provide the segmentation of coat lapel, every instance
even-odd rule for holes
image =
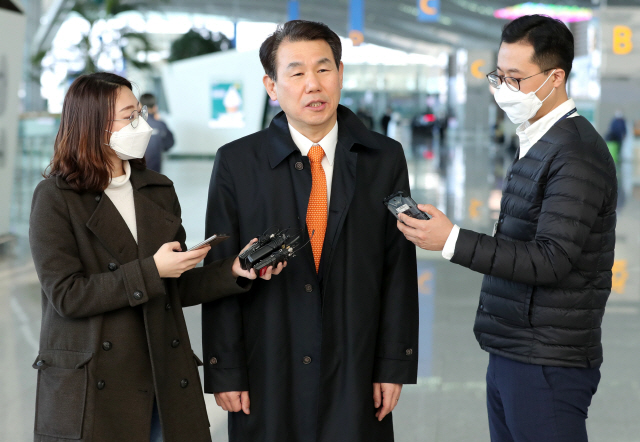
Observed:
[[[269,144],[268,157],[271,168],[275,169],[280,163],[285,162],[289,171],[294,198],[292,202],[295,206],[295,212],[299,220],[298,228],[301,229],[303,240],[299,243],[301,245],[308,241],[310,232],[307,232],[306,217],[312,184],[312,179],[310,171],[310,163],[307,157],[301,155],[291,136],[285,114],[282,112],[273,119],[269,129]],[[314,261],[311,246],[306,244],[298,253],[300,259],[304,260],[309,267],[315,269]],[[302,162],[302,170],[298,170],[296,166],[298,162]],[[284,228],[289,226],[278,226]]]
[[[319,279],[329,269],[335,247],[342,230],[350,205],[355,193],[358,155],[357,150],[361,148],[368,148],[375,149],[379,148],[374,138],[354,113],[344,106],[338,106],[338,143],[336,148],[331,195],[328,218],[319,273]],[[269,129],[269,144],[268,158],[272,169],[288,158],[290,171],[294,169],[296,161],[302,161],[304,170],[310,170],[310,165],[307,157],[298,158],[295,153],[299,151],[292,139],[288,126],[286,115],[282,112],[273,119]],[[298,174],[292,173],[292,183],[295,190],[296,208],[301,224],[301,228],[306,232],[306,215],[312,183],[310,173]],[[313,257],[310,246],[300,253],[313,265]]]
[[[336,151],[333,174],[333,178],[328,220],[323,249],[320,275],[322,275],[330,268],[330,264],[337,239],[341,231],[355,191],[357,162],[358,154],[350,150],[339,140]]]
[[[87,228],[95,235],[103,246],[121,263],[130,262],[138,257],[138,249],[134,238],[126,223],[113,203],[105,193],[100,198],[98,205],[86,224]]]
[[[373,137],[356,115],[342,105],[338,107],[338,143],[336,147],[336,157],[335,157],[329,214],[319,275],[321,279],[330,269],[334,251],[341,234],[349,209],[355,193],[357,173],[358,149],[365,148],[377,149],[378,147]]]
[[[136,210],[136,217],[138,240],[138,257],[141,259],[154,255],[160,247],[164,244],[175,240],[178,231],[181,225],[181,219],[164,209],[141,193],[135,189],[133,193]]]

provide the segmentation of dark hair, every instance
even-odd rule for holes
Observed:
[[[341,61],[342,49],[340,37],[327,26],[323,23],[303,20],[294,20],[286,22],[284,25],[279,25],[274,33],[269,36],[261,45],[259,53],[260,59],[266,74],[275,82],[277,78],[276,56],[278,49],[281,43],[286,40],[292,42],[322,40],[326,41],[330,47],[337,67],[339,67]]]
[[[534,47],[532,62],[538,65],[545,72],[553,68],[562,68],[565,72],[565,80],[569,77],[574,57],[574,39],[572,33],[563,22],[544,15],[528,15],[516,19],[504,26],[502,33],[501,41],[505,43],[514,43],[525,42]]]
[[[54,144],[54,155],[49,166],[43,175],[45,178],[56,176],[63,178],[76,191],[103,191],[110,183],[112,165],[109,159],[110,148],[107,144],[110,137],[108,130],[115,114],[115,104],[120,88],[125,87],[132,90],[132,84],[122,76],[102,72],[80,76],[72,83],[65,97],[61,115],[60,126]],[[130,160],[131,166],[140,169],[145,169],[145,159]]]
[[[156,98],[153,94],[149,93],[145,93],[141,95],[140,100],[141,105],[146,106],[150,109],[156,106],[157,102]]]

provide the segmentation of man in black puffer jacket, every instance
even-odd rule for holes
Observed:
[[[548,17],[535,15],[519,18],[504,27],[498,58],[498,69],[486,77],[496,89],[495,100],[518,127],[520,148],[505,180],[499,220],[492,237],[453,226],[444,214],[431,205],[418,206],[433,217],[428,222],[402,216],[398,227],[410,241],[427,250],[443,250],[443,256],[453,262],[484,274],[474,329],[479,345],[490,354],[487,376],[487,402],[491,440],[502,442],[587,442],[586,424],[587,411],[600,379],[599,368],[602,362],[601,325],[607,299],[610,293],[615,240],[617,186],[615,166],[604,141],[587,120],[577,114],[574,102],[566,95],[566,83],[573,61],[573,36],[564,24]]]

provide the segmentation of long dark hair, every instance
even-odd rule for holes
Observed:
[[[110,136],[108,129],[115,113],[115,104],[119,89],[124,86],[132,91],[132,84],[126,79],[115,74],[102,72],[80,76],[72,83],[65,97],[61,117],[60,127],[54,143],[54,156],[43,177],[60,176],[76,191],[102,191],[109,185],[112,166],[109,159],[110,148],[107,144]],[[145,168],[145,159],[130,160],[131,166],[141,170]]]

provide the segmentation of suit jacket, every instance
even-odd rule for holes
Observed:
[[[249,390],[252,414],[229,413],[229,441],[317,442],[393,441],[392,416],[377,423],[372,394],[373,382],[415,383],[417,375],[418,323],[417,273],[415,247],[404,238],[381,200],[396,190],[409,190],[408,173],[401,144],[367,129],[352,112],[340,105],[338,112],[339,127],[327,228],[318,275],[309,244],[292,259],[283,273],[269,281],[258,280],[248,295],[203,306],[203,336],[206,392]],[[211,250],[208,261],[240,250],[242,246],[272,226],[300,228],[308,240],[305,220],[312,181],[308,157],[303,157],[291,138],[285,113],[276,115],[269,128],[224,146],[217,153],[210,186],[206,233],[229,233],[233,238]]]
[[[86,442],[149,442],[154,397],[160,413],[165,441],[210,441],[209,426],[197,366],[199,362],[191,348],[181,308],[246,290],[237,284],[231,273],[232,258],[186,272],[178,279],[160,279],[152,254],[165,242],[179,241],[185,251],[185,232],[181,224],[179,204],[171,180],[152,171],[132,169],[131,178],[137,222],[138,244],[108,196],[92,192],[76,192],[61,178],[44,179],[36,188],[33,199],[29,235],[32,254],[42,289],[42,321],[39,353],[33,365],[38,374],[35,425],[35,440],[43,442],[78,440]]]

